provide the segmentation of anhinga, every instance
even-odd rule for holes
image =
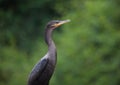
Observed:
[[[59,26],[70,21],[71,20],[65,20],[61,21],[57,20],[53,20],[49,22],[46,27],[45,34],[45,42],[47,43],[48,47],[48,51],[46,55],[35,65],[29,77],[28,81],[28,85],[49,85],[49,81],[52,75],[53,74],[57,59],[57,54],[55,45],[51,37],[52,35],[52,31]]]

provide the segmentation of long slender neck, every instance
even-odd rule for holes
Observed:
[[[56,48],[54,43],[52,39],[52,33],[53,29],[46,28],[45,33],[45,41],[48,46],[48,52],[53,55],[56,55]]]
[[[46,28],[45,33],[45,41],[48,46],[49,47],[52,43],[53,41],[51,37],[52,35],[52,31],[54,30]]]

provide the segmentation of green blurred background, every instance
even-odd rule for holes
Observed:
[[[57,47],[58,55],[58,60],[56,69],[54,74],[50,82],[50,85],[120,85],[120,0],[0,0],[0,85],[27,85],[28,76],[36,62],[47,52],[47,46],[44,41],[44,28],[47,22],[54,19],[64,20],[69,18],[72,22],[65,24],[54,31],[53,37]]]

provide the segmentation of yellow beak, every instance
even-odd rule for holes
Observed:
[[[61,21],[58,23],[53,25],[56,27],[57,27],[65,23],[70,22],[70,20],[65,20]]]

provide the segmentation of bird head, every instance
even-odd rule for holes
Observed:
[[[53,20],[49,22],[48,21],[47,28],[51,28],[54,29],[60,26],[65,23],[70,22],[70,20]]]

